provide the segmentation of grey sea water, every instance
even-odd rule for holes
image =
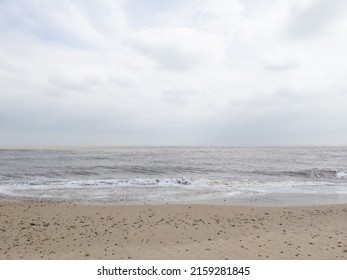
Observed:
[[[69,201],[81,203],[139,204],[148,203],[225,203],[229,204],[290,205],[334,204],[347,202],[347,147],[185,147],[169,147],[121,148],[7,149],[0,149],[0,197],[40,200]]]

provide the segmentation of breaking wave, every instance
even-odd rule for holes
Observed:
[[[316,179],[342,179],[347,177],[347,173],[341,170],[318,169],[308,169],[306,170],[282,171],[259,171],[254,173],[256,173],[264,175],[273,176],[278,176],[282,177],[284,176],[301,178]]]
[[[181,177],[177,178],[145,178],[123,179],[87,180],[45,180],[39,179],[27,182],[4,182],[0,184],[0,195],[8,197],[45,200],[66,201],[73,201],[87,203],[117,203],[121,202],[128,203],[141,203],[145,201],[158,202],[177,202],[222,199],[230,197],[249,198],[255,195],[278,194],[310,194],[315,195],[326,194],[330,195],[347,194],[347,187],[344,181],[318,180],[243,180],[198,178],[192,178]],[[343,177],[346,175],[343,171],[334,175]]]

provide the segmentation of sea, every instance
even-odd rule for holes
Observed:
[[[6,148],[0,149],[0,198],[79,203],[86,204],[169,204],[204,203],[239,205],[255,205],[264,206],[338,204],[347,203],[347,147],[105,147],[75,148],[27,148],[23,149]]]

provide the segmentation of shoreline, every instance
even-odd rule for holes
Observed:
[[[90,205],[71,203],[40,202],[12,200],[0,198],[0,259],[159,259],[311,259],[347,259],[347,204],[306,206],[237,206],[210,204],[126,205]]]
[[[0,201],[27,202],[34,202],[58,204],[72,204],[90,206],[130,206],[153,205],[214,205],[260,207],[287,207],[337,205],[347,205],[347,195],[343,194],[314,194],[316,195],[301,193],[285,193],[287,194],[279,193],[268,193],[264,195],[255,195],[244,197],[232,196],[221,198],[201,199],[192,201],[190,200],[184,201],[166,200],[158,201],[148,200],[140,202],[138,201],[111,201],[107,202],[103,201],[84,201],[59,199],[43,198],[34,198],[7,196],[0,193]]]

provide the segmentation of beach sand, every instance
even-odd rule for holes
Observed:
[[[347,205],[284,207],[267,207],[210,205],[155,205],[127,206],[83,205],[58,203],[0,200],[0,259],[204,259],[347,259]]]

